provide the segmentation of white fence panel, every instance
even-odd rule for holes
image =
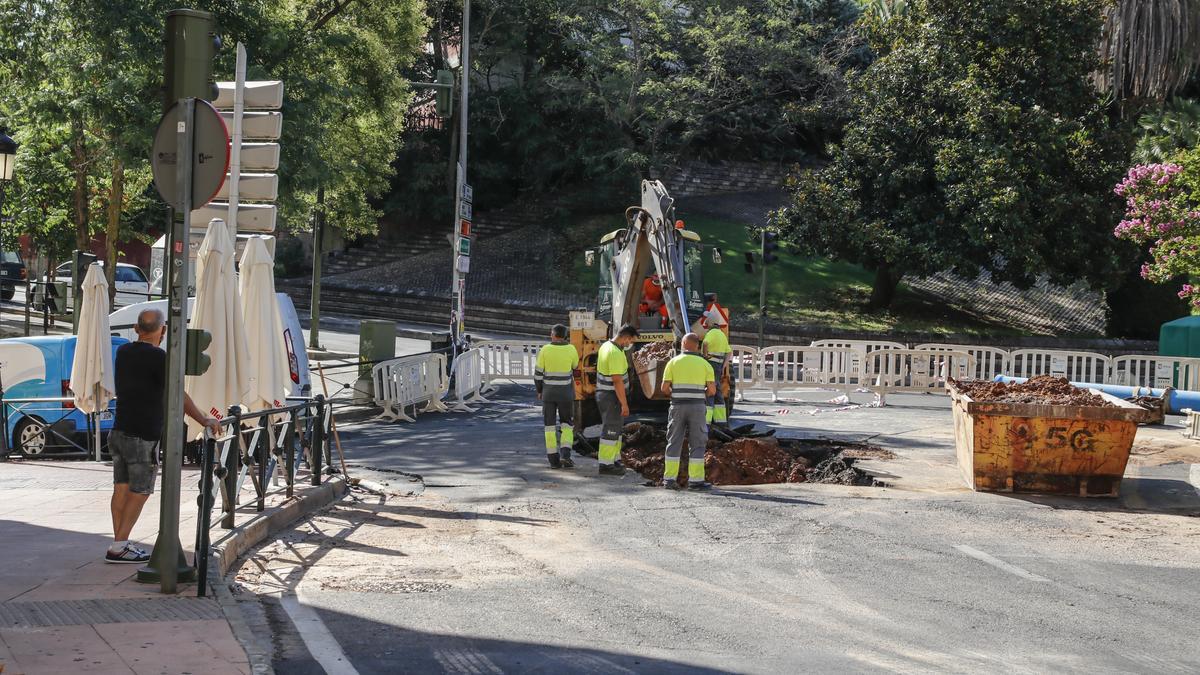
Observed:
[[[485,390],[493,387],[493,383],[500,380],[534,383],[537,354],[543,343],[519,341],[488,341],[476,344],[482,360],[482,381]]]
[[[730,373],[732,378],[736,383],[736,400],[744,400],[744,390],[756,388],[761,377],[759,350],[754,347],[743,345],[731,345]]]
[[[480,348],[473,348],[459,355],[454,362],[454,400],[451,405],[451,412],[476,412],[470,405],[472,403],[485,403],[490,402],[482,395],[483,381],[483,359]]]
[[[375,403],[384,409],[378,418],[388,421],[403,420],[412,423],[419,412],[442,411],[448,410],[441,400],[448,390],[448,379],[446,373],[446,357],[441,354],[421,354],[381,362],[372,368],[372,378]],[[425,408],[420,410],[416,407],[425,403]],[[407,410],[410,406],[413,410],[411,416]]]
[[[777,400],[779,391],[801,389],[841,389],[849,392],[851,385],[849,370],[856,353],[853,349],[841,347],[822,347],[774,346],[760,351],[758,361],[759,378],[755,389],[771,389],[772,401]]]
[[[1098,353],[1055,350],[1033,349],[1022,349],[1011,352],[1008,357],[1005,371],[1013,377],[1029,378],[1041,375],[1052,375],[1058,377],[1064,377],[1073,382],[1105,383],[1113,360],[1109,357]]]
[[[1006,350],[987,346],[933,343],[918,344],[914,349],[918,350],[963,352],[970,355],[974,358],[975,368],[964,376],[954,375],[955,378],[967,379],[991,380],[1005,372],[1005,364],[1009,354]]]
[[[1200,358],[1193,358],[1153,355],[1126,355],[1113,358],[1107,382],[1119,385],[1158,388],[1172,387],[1182,390],[1195,391],[1200,390]]]
[[[907,349],[907,345],[901,343],[888,341],[822,339],[814,341],[811,346],[825,348],[842,348],[851,350],[851,356],[847,375],[853,383],[863,384],[862,369],[866,356],[872,352],[882,350],[900,350]]]
[[[947,377],[962,378],[976,369],[975,358],[964,351],[903,349],[876,350],[866,356],[864,374],[865,386],[878,394],[882,402],[888,392],[944,393]]]

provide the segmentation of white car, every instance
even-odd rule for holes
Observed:
[[[147,301],[153,299],[150,295],[150,285],[143,271],[136,266],[125,263],[117,263],[114,282],[116,289],[114,308]],[[68,313],[73,307],[74,286],[72,282],[73,272],[73,262],[66,262],[55,268],[53,278],[48,281],[65,283],[67,288],[67,297],[65,303]],[[39,307],[44,305],[42,286],[35,293],[34,304]]]

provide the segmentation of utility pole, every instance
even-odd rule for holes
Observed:
[[[310,305],[310,334],[309,347],[315,350],[320,350],[319,337],[321,268],[323,253],[324,225],[324,189],[322,183],[317,189],[317,205],[313,218],[313,269]]]
[[[459,152],[456,176],[456,190],[450,242],[452,249],[451,323],[450,330],[451,334],[452,362],[459,352],[465,320],[464,309],[465,284],[461,283],[459,243],[463,205],[464,187],[466,183],[468,156],[467,142],[468,138],[469,85],[470,67],[469,43],[470,29],[470,0],[463,0],[462,30],[460,43],[461,87],[461,101],[459,127]]]
[[[758,336],[758,349],[762,350],[764,346],[765,318],[767,313],[766,300],[767,274],[767,262],[764,255],[760,255],[760,261],[761,273],[760,282],[759,305]],[[764,228],[761,233],[760,250],[765,253],[766,249],[766,229]]]

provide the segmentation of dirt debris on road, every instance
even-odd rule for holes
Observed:
[[[878,481],[852,465],[858,459],[892,459],[894,454],[877,446],[812,439],[780,439],[773,437],[741,438],[725,443],[715,439],[709,439],[705,455],[706,478],[715,485],[746,485],[811,482],[850,485],[881,485]],[[636,422],[626,425],[623,436],[622,462],[652,484],[662,484],[666,439],[665,431],[653,425]],[[687,484],[686,458],[681,464],[678,481],[682,486]]]
[[[635,353],[633,359],[636,372],[641,373],[653,371],[657,368],[658,364],[670,360],[675,354],[673,342],[669,341],[657,341],[648,344]]]
[[[1022,383],[1011,383],[982,380],[974,381],[963,381],[951,380],[952,386],[975,401],[987,402],[1050,405],[1062,405],[1096,407],[1114,407],[1112,403],[1086,390],[1074,386],[1066,378],[1042,375],[1030,379]]]

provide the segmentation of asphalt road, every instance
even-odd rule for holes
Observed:
[[[943,397],[892,395],[887,408],[836,409],[828,393],[810,393],[792,401],[742,405],[738,419],[779,427],[780,434],[865,439],[897,452],[899,459],[865,464],[894,487],[862,488],[805,484],[717,490],[710,494],[675,493],[643,486],[637,477],[600,478],[587,458],[574,471],[553,471],[544,465],[539,418],[529,388],[513,386],[475,414],[425,415],[412,425],[346,424],[341,434],[356,475],[389,482],[402,496],[357,495],[263,545],[246,559],[238,574],[259,635],[272,643],[280,673],[757,672],[1194,672],[1200,669],[1200,577],[1200,497],[1195,488],[1195,447],[1180,442],[1177,428],[1142,430],[1120,501],[1035,498],[973,493],[962,486],[955,464],[949,406]],[[420,474],[418,481],[392,471]]]

